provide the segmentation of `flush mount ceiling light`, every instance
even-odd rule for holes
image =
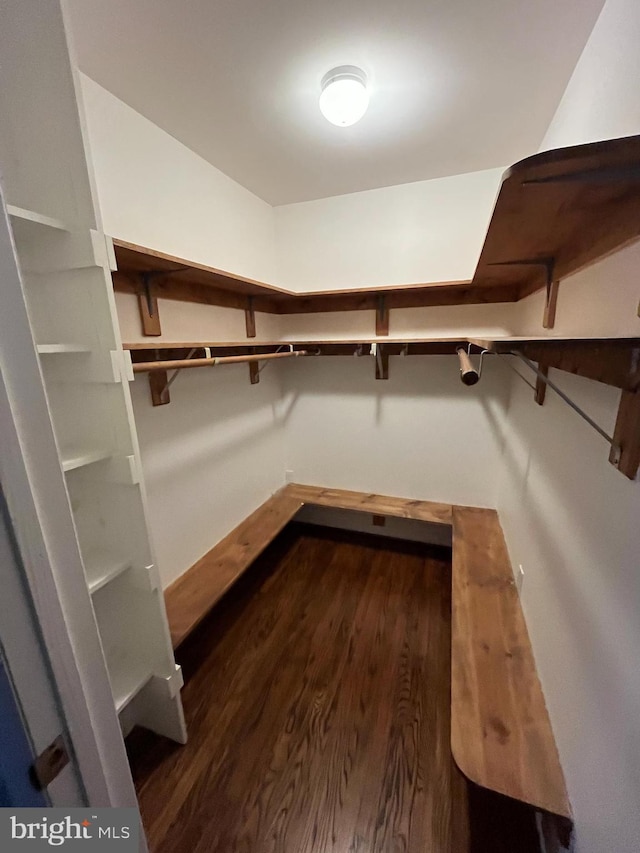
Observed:
[[[322,113],[327,120],[335,125],[343,127],[353,125],[362,118],[368,108],[369,98],[366,74],[360,69],[354,66],[340,66],[329,71],[322,79],[319,106]]]

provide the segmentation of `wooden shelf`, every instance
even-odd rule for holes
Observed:
[[[131,561],[122,559],[104,551],[94,551],[89,553],[84,557],[84,561],[89,591],[92,595],[113,580],[119,577],[122,573],[131,568]]]
[[[374,496],[343,490],[336,490],[291,484],[282,489],[260,507],[170,586],[165,593],[167,612],[173,644],[176,648],[200,622],[220,598],[305,504],[312,504],[420,520],[438,524],[451,525],[451,506],[427,501],[414,501],[391,497]]]
[[[98,449],[93,450],[78,448],[66,448],[61,450],[62,469],[67,472],[110,458],[113,454],[112,450]]]
[[[323,488],[305,485],[289,484],[284,490],[287,495],[299,499],[302,503],[333,508],[415,520],[435,524],[450,526],[452,522],[452,508],[450,504],[377,495],[373,495],[347,490]]]
[[[352,346],[365,345],[370,343],[391,344],[456,344],[467,343],[468,339],[460,337],[427,338],[423,337],[413,338],[404,337],[400,338],[372,336],[371,337],[327,340],[306,340],[254,341],[250,340],[223,342],[219,341],[197,342],[169,342],[156,339],[136,342],[124,343],[123,348],[130,351],[145,350],[185,349],[209,347],[213,350],[220,349],[247,348],[259,350],[263,348],[318,346],[338,346],[345,345]]]
[[[640,237],[640,135],[542,152],[518,162],[505,172],[473,280],[473,286],[493,288],[516,287],[520,299],[547,284],[545,261],[551,261],[551,278],[557,282]]]
[[[37,345],[37,352],[41,355],[72,354],[86,354],[92,352],[89,347],[79,344],[67,343],[69,344],[41,344]]]
[[[376,310],[384,298],[388,308],[405,308],[440,305],[475,304],[490,301],[502,302],[515,300],[517,294],[507,288],[489,293],[482,287],[472,287],[469,281],[437,282],[395,285],[365,289],[352,289],[298,293],[246,278],[114,238],[114,246],[118,269],[113,275],[114,288],[118,291],[139,294],[144,292],[145,274],[150,294],[155,297],[243,309],[247,309],[250,299],[252,308],[256,311],[275,314],[288,314],[359,310]]]
[[[362,289],[297,293],[123,241],[114,240],[118,271],[113,277],[116,290],[141,294],[144,274],[151,274],[147,280],[150,292],[156,297],[246,309],[250,298],[255,311],[286,314],[378,309],[383,299],[386,309],[441,305],[489,303],[516,301],[548,284],[547,273],[556,281],[577,271],[640,237],[640,135],[543,152],[518,162],[505,172],[476,270],[471,281],[421,283]]]
[[[240,350],[270,350],[282,347],[305,348],[322,347],[365,346],[371,343],[381,344],[386,347],[420,346],[439,348],[441,346],[452,347],[471,344],[479,348],[505,353],[515,346],[519,347],[524,344],[566,344],[579,343],[587,345],[609,342],[621,345],[640,345],[640,338],[621,337],[617,338],[551,336],[508,336],[487,338],[471,337],[377,337],[373,334],[371,337],[325,340],[302,339],[271,341],[182,341],[178,342],[153,339],[123,343],[123,348],[134,353],[141,352],[183,350],[208,348],[213,351]]]

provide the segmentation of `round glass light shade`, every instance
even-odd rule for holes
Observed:
[[[327,73],[322,81],[322,90],[319,102],[320,109],[325,118],[334,125],[345,127],[354,124],[362,118],[368,108],[369,100],[366,76],[360,69],[352,66],[342,66]]]

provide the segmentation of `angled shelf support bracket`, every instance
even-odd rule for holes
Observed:
[[[154,274],[149,272],[140,273],[141,290],[138,294],[138,302],[143,334],[146,336],[158,336],[162,334],[158,307],[158,301],[156,296],[152,293],[151,286],[151,280]]]
[[[138,291],[138,302],[143,332],[144,336],[158,336],[162,334],[160,320],[157,295],[153,292],[152,285],[154,280],[165,278],[174,274],[188,270],[189,266],[181,266],[176,269],[168,270],[149,270],[141,271],[138,275],[140,285]]]
[[[153,407],[170,403],[170,388],[177,378],[181,368],[177,367],[169,379],[167,370],[161,370],[149,372],[149,383]],[[187,360],[192,358],[197,348],[193,346],[186,358]],[[211,357],[211,352],[208,347],[204,347],[205,353],[205,357]]]
[[[379,343],[375,343],[371,345],[371,353],[375,356],[376,362],[376,371],[375,376],[376,380],[388,380],[389,376],[389,353],[383,345]]]
[[[544,405],[546,394],[546,390],[548,381],[549,367],[543,364],[539,364],[539,370],[541,375],[537,376],[535,390],[535,402],[540,406]]]
[[[545,272],[545,284],[546,292],[544,312],[542,326],[546,329],[550,329],[554,328],[555,323],[557,299],[559,286],[559,281],[555,277],[555,258],[551,257],[544,257],[540,258],[529,258],[500,262],[491,262],[488,266],[538,266],[543,268]]]

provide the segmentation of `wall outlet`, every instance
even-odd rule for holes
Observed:
[[[516,572],[516,576],[515,580],[518,593],[521,594],[524,578],[524,570],[522,564],[519,564],[518,568]]]
[[[285,482],[288,483],[292,483],[294,480],[294,471],[291,469],[286,469],[285,472]]]

